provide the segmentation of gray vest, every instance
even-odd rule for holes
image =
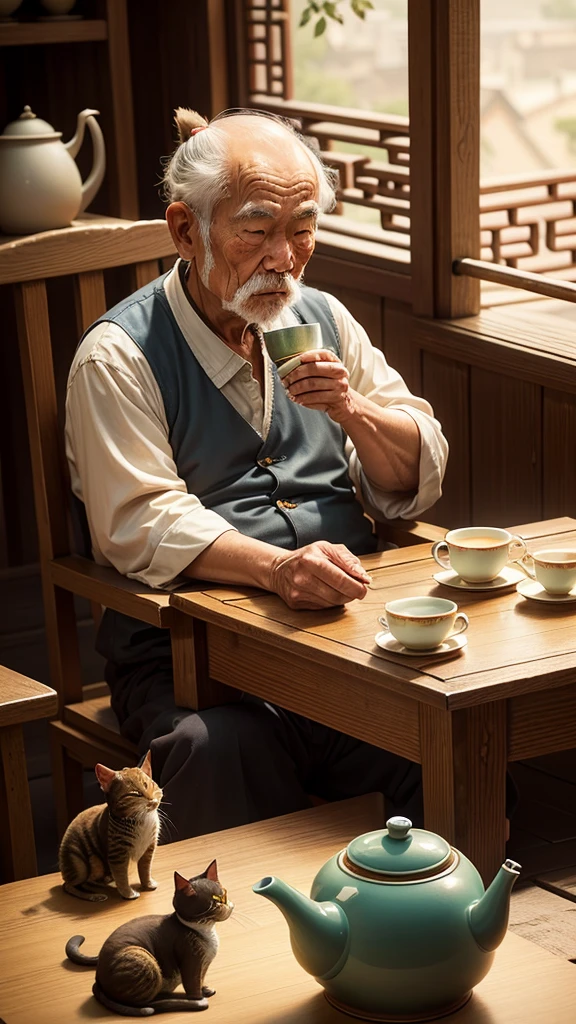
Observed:
[[[120,325],[146,357],[162,395],[178,475],[185,481],[188,491],[246,535],[292,550],[320,539],[346,544],[357,555],[375,550],[376,542],[371,526],[354,494],[344,450],[346,433],[326,415],[290,402],[274,368],[271,424],[266,440],[242,417],[206,375],[179,328],[166,297],[163,276],[114,307],[99,320]],[[114,664],[133,664],[158,655],[169,654],[169,638],[165,633],[109,610],[104,615],[98,638],[98,650]],[[304,287],[302,298],[292,309],[301,322],[321,322],[325,346],[340,354],[339,335],[328,303],[318,291]]]

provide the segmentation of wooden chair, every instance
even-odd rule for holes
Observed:
[[[23,723],[55,715],[57,708],[57,694],[53,689],[9,669],[0,665],[0,871],[4,882],[35,876],[37,868],[30,795],[27,779],[27,769],[22,727]]]
[[[74,552],[70,524],[70,494],[57,396],[46,279],[73,277],[75,313],[74,335],[76,339],[122,295],[106,296],[104,272],[110,268],[126,268],[122,283],[124,296],[154,279],[162,271],[158,262],[175,254],[165,221],[133,222],[86,215],[69,228],[26,237],[0,240],[0,283],[14,286],[31,455],[51,682],[58,693],[59,717],[50,727],[58,827],[62,832],[72,817],[82,808],[82,770],[101,760],[114,769],[136,761],[136,748],[122,737],[106,692],[84,700],[74,606],[74,594],[91,601],[97,612],[105,606],[162,628],[171,628],[176,703],[199,708],[229,700],[235,692],[208,679],[202,660],[201,623],[196,637],[190,618],[170,606],[169,596],[133,581]],[[445,531],[420,523],[396,523],[386,528],[386,538],[400,545],[438,539]],[[191,583],[190,590],[201,586]]]
[[[101,760],[116,769],[137,761],[136,748],[122,737],[103,683],[99,696],[84,700],[74,602],[74,594],[89,600],[97,616],[104,606],[160,627],[169,629],[172,617],[168,595],[153,591],[75,553],[70,518],[70,489],[63,444],[62,405],[56,384],[46,279],[73,277],[75,323],[70,325],[76,339],[121,295],[106,296],[105,270],[119,267],[123,294],[147,284],[162,272],[161,260],[174,257],[174,249],[165,221],[135,222],[86,215],[69,228],[28,236],[0,239],[0,284],[14,285],[18,340],[20,349],[32,466],[46,630],[51,681],[58,694],[58,718],[50,727],[57,818],[60,833],[83,805],[83,769]]]

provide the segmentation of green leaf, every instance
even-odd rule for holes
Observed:
[[[337,6],[335,2],[330,2],[330,0],[326,0],[323,4],[323,8],[325,12],[329,17],[334,18],[337,12]]]
[[[321,17],[317,22],[315,26],[314,32],[314,36],[317,37],[324,33],[326,26],[326,21],[325,17]]]
[[[303,10],[299,24],[299,27],[304,27],[309,21],[312,15],[312,7],[308,7]]]

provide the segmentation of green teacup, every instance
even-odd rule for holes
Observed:
[[[300,364],[299,354],[308,351],[318,350],[324,347],[320,323],[302,324],[278,329],[263,333],[264,340],[268,353],[276,365],[281,378],[285,376]]]

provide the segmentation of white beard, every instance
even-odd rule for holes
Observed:
[[[266,273],[256,273],[244,285],[239,288],[230,300],[224,300],[222,304],[223,308],[234,313],[247,323],[255,323],[264,331],[272,327],[280,313],[284,308],[293,304],[299,299],[301,292],[298,282],[290,275],[286,274]],[[255,293],[277,288],[286,289],[282,294],[263,296]]]

